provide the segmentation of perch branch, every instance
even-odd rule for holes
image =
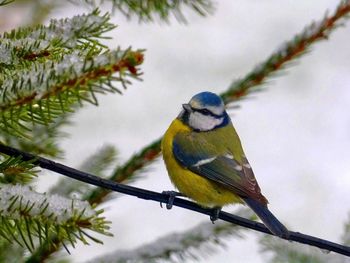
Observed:
[[[69,177],[80,181],[121,193],[137,197],[146,200],[152,200],[157,202],[166,203],[168,202],[169,196],[167,195],[139,188],[121,184],[86,173],[64,165],[45,158],[39,157],[2,144],[0,144],[0,152],[7,155],[15,157],[21,156],[24,161],[34,160],[33,163],[43,168]],[[324,250],[329,251],[348,256],[350,257],[350,247],[344,246],[333,242],[297,232],[290,231],[290,235],[288,240],[317,247]],[[242,226],[259,232],[272,235],[272,234],[263,224],[250,220],[222,211],[219,214],[219,219]],[[204,208],[190,201],[175,197],[173,205],[207,215],[211,215],[213,210]]]

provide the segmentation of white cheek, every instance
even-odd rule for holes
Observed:
[[[197,130],[204,131],[208,131],[221,124],[222,123],[224,118],[220,118],[218,119],[214,117],[208,115],[204,115],[198,112],[192,112],[189,117],[189,125],[193,128]]]

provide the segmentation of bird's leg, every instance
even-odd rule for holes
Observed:
[[[184,197],[185,196],[181,193],[174,191],[163,191],[162,194],[165,194],[169,196],[168,202],[166,203],[166,207],[169,211],[172,208],[174,200],[176,196],[180,196]],[[163,208],[162,203],[162,201],[160,204],[161,208],[162,206]]]
[[[219,215],[219,214],[222,208],[220,207],[214,207],[212,210],[212,212],[210,216],[210,219],[213,224],[214,224],[217,219],[218,221]]]

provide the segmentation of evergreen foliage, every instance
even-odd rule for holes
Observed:
[[[288,262],[295,263],[345,263],[350,262],[348,258],[341,255],[330,253],[330,251],[324,250],[295,243],[291,243],[287,241],[283,240],[278,240],[273,237],[265,237],[260,240],[261,247],[263,252],[268,252],[272,253],[272,257],[269,262],[272,263]]]
[[[128,48],[110,49],[102,42],[116,26],[110,22],[110,13],[103,14],[96,8],[89,13],[62,19],[53,19],[46,25],[35,25],[18,28],[0,35],[0,143],[39,155],[62,158],[65,152],[59,148],[59,141],[65,134],[61,132],[62,127],[69,125],[71,116],[81,107],[87,104],[98,105],[97,94],[116,93],[120,94],[134,81],[140,80],[140,67],[144,58],[144,50]],[[94,234],[111,235],[108,231],[110,223],[96,206],[104,202],[109,190],[98,188],[64,177],[46,193],[38,193],[30,185],[34,185],[34,179],[41,173],[34,164],[36,159],[25,161],[21,158],[0,154],[0,262],[44,262],[63,247],[68,251],[67,244],[75,248],[77,243],[101,242]],[[286,68],[293,61],[309,51],[313,44],[325,39],[350,16],[350,1],[344,0],[333,13],[309,25],[299,34],[283,45],[243,78],[234,81],[221,95],[226,104],[234,102],[257,90],[280,71]],[[216,246],[223,246],[222,239],[229,236],[239,236],[239,228],[235,225],[220,222],[214,225],[204,223],[183,233],[170,235],[129,251],[119,251],[95,260],[92,262],[119,262],[182,261],[204,257],[203,249],[209,254],[215,251]],[[136,175],[156,159],[160,152],[160,140],[156,140],[135,154],[122,165],[117,162],[117,150],[112,146],[105,146],[94,153],[80,166],[81,170],[121,183],[128,183],[137,179]],[[109,0],[113,11],[143,22],[162,21],[169,22],[172,15],[180,22],[186,22],[186,11],[191,10],[204,17],[215,9],[211,0],[142,1],[138,0]],[[273,237],[264,237],[260,243],[264,251],[273,252],[272,262],[346,262],[344,257],[323,252],[300,245],[287,243]],[[46,11],[33,22],[42,21],[57,5],[52,1],[38,1],[34,4]],[[343,244],[350,245],[350,223],[346,223],[343,239]],[[0,7],[12,3],[12,0],[0,0]],[[96,6],[95,1],[85,0],[90,5]],[[241,211],[247,218],[253,215]]]
[[[15,0],[1,0],[0,2],[0,6],[3,6],[10,3],[14,1]]]
[[[0,158],[1,163],[0,164],[0,184],[26,184],[31,182],[34,177],[36,177],[37,172],[39,172],[32,163],[31,161],[22,161],[20,157],[14,157],[8,156],[10,157]]]
[[[0,95],[1,128],[5,133],[14,134],[18,136],[31,138],[32,125],[47,125],[63,113],[73,111],[75,105],[84,101],[97,105],[96,93],[115,92],[121,92],[116,83],[120,83],[124,89],[130,82],[129,78],[138,76],[136,66],[142,63],[143,57],[141,51],[123,50],[119,49],[111,51],[102,45],[97,39],[102,38],[102,34],[113,29],[114,25],[108,22],[110,17],[106,14],[101,16],[97,9],[86,15],[76,16],[70,19],[52,20],[49,26],[38,26],[34,28],[21,28],[2,35],[0,59],[1,68],[0,83],[2,87]],[[118,73],[117,77],[114,73]]]
[[[203,259],[216,251],[218,247],[225,247],[225,239],[231,237],[242,238],[242,228],[238,227],[237,225],[221,221],[214,224],[207,222],[202,223],[182,233],[172,233],[166,236],[160,238],[148,244],[143,245],[135,249],[129,250],[117,250],[100,258],[94,259],[88,262],[120,263],[129,262],[183,262],[189,259],[196,260]],[[246,218],[256,219],[256,217],[251,210],[245,209],[241,209],[234,213]]]
[[[88,245],[87,237],[96,242],[101,242],[86,232],[86,230],[91,230],[106,235],[110,235],[107,231],[109,222],[100,216],[103,211],[101,210],[95,211],[90,207],[86,201],[72,200],[56,195],[49,195],[37,193],[27,186],[16,185],[12,186],[0,185],[0,236],[10,242],[17,242],[20,246],[25,247],[32,253],[37,246],[45,245],[46,247],[55,244],[50,242],[53,236],[61,241],[66,240],[74,247],[78,239]]]
[[[24,150],[54,157],[62,157],[63,151],[58,146],[57,140],[65,135],[60,130],[62,126],[70,124],[69,119],[77,108],[85,105],[85,102],[97,105],[97,94],[120,93],[130,85],[132,79],[138,80],[140,75],[138,67],[143,61],[143,50],[119,49],[111,50],[100,41],[106,38],[105,34],[115,28],[108,13],[102,14],[97,8],[89,13],[63,19],[52,19],[47,26],[41,25],[18,28],[0,35],[0,141]],[[19,157],[0,155],[0,201],[1,221],[0,225],[1,247],[16,248],[20,246],[31,252],[45,250],[54,252],[62,245],[70,244],[74,247],[78,240],[88,245],[88,238],[94,242],[101,242],[86,230],[108,235],[108,222],[101,216],[102,210],[95,210],[86,203],[73,199],[64,199],[55,195],[40,194],[24,185],[31,183],[39,171],[33,164],[34,160],[24,161]],[[114,160],[115,149],[107,146],[99,156],[100,160],[94,156],[94,162],[85,163],[86,169],[95,172],[106,169],[106,165]],[[10,249],[5,249],[0,251],[0,257],[7,258]],[[10,1],[1,1],[2,5],[10,3]],[[65,189],[68,194],[70,189]]]
[[[116,161],[117,152],[114,146],[109,145],[105,145],[89,157],[80,165],[79,170],[96,175],[103,178],[107,177],[106,172],[112,165],[115,165]],[[59,180],[57,184],[50,189],[50,193],[57,194],[63,196],[69,197],[78,196],[83,196],[87,193],[95,190],[92,190],[90,185],[68,178],[64,177]]]
[[[172,15],[180,22],[187,22],[184,12],[184,9],[190,9],[201,16],[205,16],[213,12],[214,6],[211,0],[175,0],[171,1],[163,0],[149,0],[145,1],[139,0],[108,0],[112,5],[112,11],[118,11],[123,14],[128,18],[138,17],[139,21],[148,22],[157,20],[162,21],[169,22],[170,16]],[[95,5],[95,0],[84,0],[91,5]]]
[[[2,137],[2,141],[7,145],[11,145],[17,148],[35,153],[39,155],[43,155],[58,158],[62,158],[64,153],[62,149],[60,149],[58,144],[58,140],[63,138],[67,136],[67,133],[62,132],[62,128],[71,124],[69,120],[71,113],[63,113],[51,122],[46,125],[34,125],[30,133],[30,140],[26,137],[19,137],[12,134],[6,133],[0,131]]]

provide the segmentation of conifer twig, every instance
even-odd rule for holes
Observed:
[[[0,2],[0,6],[3,6],[8,4],[14,1],[15,0],[1,0]]]
[[[319,263],[344,263],[349,262],[347,258],[339,254],[329,253],[329,251],[309,246],[304,246],[298,243],[291,243],[285,240],[279,240],[271,236],[265,236],[260,239],[261,251],[270,253],[272,257],[269,261],[270,263],[285,262],[296,262]]]
[[[0,152],[13,157],[21,156],[23,160],[34,160],[33,163],[43,168],[69,177],[87,183],[125,194],[137,197],[146,200],[151,200],[163,203],[167,203],[169,198],[168,194],[163,194],[139,188],[121,184],[89,174],[55,162],[51,160],[33,155],[2,144],[0,144]],[[350,247],[345,246],[322,239],[297,232],[290,231],[289,237],[284,239],[314,246],[327,251],[331,251],[340,254],[345,255],[350,257]],[[263,224],[253,221],[222,211],[219,214],[219,218],[225,221],[229,222],[260,232],[272,235],[271,233]],[[190,201],[175,197],[173,205],[207,215],[211,215],[213,211],[210,209],[202,207]]]
[[[116,158],[117,154],[116,148],[111,145],[105,145],[102,147],[86,159],[85,159],[81,165],[79,165],[78,169],[95,175],[103,178],[107,178],[105,172],[113,165],[117,162]],[[71,197],[76,196],[81,196],[86,194],[86,192],[91,192],[91,186],[85,183],[78,181],[72,182],[71,178],[63,177],[48,191],[52,194],[57,194],[61,196]],[[87,199],[83,198],[85,200]]]
[[[217,247],[225,247],[225,238],[232,237],[242,238],[242,228],[237,225],[222,221],[219,221],[214,224],[209,221],[205,221],[185,231],[172,233],[163,236],[151,242],[129,250],[116,250],[101,257],[94,258],[86,263],[98,262],[109,263],[142,262],[185,262],[187,258],[197,260],[211,254],[216,251]],[[237,210],[235,213],[243,217],[252,219],[256,217],[251,209],[246,208]]]
[[[344,233],[342,237],[342,243],[345,245],[350,246],[350,215],[349,213],[348,219],[345,225]]]
[[[258,86],[263,85],[270,76],[283,69],[292,61],[309,51],[311,45],[320,41],[328,38],[335,29],[342,25],[341,21],[343,21],[347,18],[349,18],[350,8],[350,0],[342,0],[332,15],[326,15],[321,21],[313,22],[309,25],[300,33],[294,36],[294,38],[284,44],[275,52],[263,62],[258,65],[249,73],[243,78],[235,81],[229,86],[228,90],[221,94],[221,96],[226,104],[239,99],[251,92]]]
[[[160,140],[157,140],[148,146],[144,148],[141,152],[134,155],[123,165],[117,167],[109,178],[109,179],[114,181],[120,183],[124,182],[134,176],[135,172],[139,171],[149,164],[157,157],[158,157],[161,149]],[[91,204],[97,204],[101,203],[103,199],[110,191],[107,189],[102,188],[98,188],[92,191],[86,198]]]
[[[38,193],[26,185],[15,184],[17,185],[0,184],[0,236],[5,239],[11,242],[15,241],[20,245],[27,248],[32,253],[38,246],[56,246],[56,244],[51,242],[51,237],[55,236],[59,237],[60,241],[69,240],[70,244],[74,247],[78,240],[86,244],[88,238],[100,243],[102,242],[88,234],[86,234],[85,230],[93,231],[100,234],[111,235],[107,230],[109,222],[101,214],[104,210],[94,210],[88,202],[75,199],[71,199],[56,195],[50,195]]]
[[[132,0],[127,1],[119,0],[109,0],[112,4],[112,11],[118,11],[124,15],[128,18],[138,17],[139,21],[146,22],[151,22],[158,19],[162,21],[169,22],[170,15],[172,15],[180,22],[186,23],[187,21],[183,11],[186,9],[192,9],[196,13],[201,16],[205,16],[212,13],[214,9],[214,3],[210,0],[174,0],[170,1],[166,0],[146,0],[148,1]],[[84,0],[89,4],[95,4],[95,1],[91,0]]]

